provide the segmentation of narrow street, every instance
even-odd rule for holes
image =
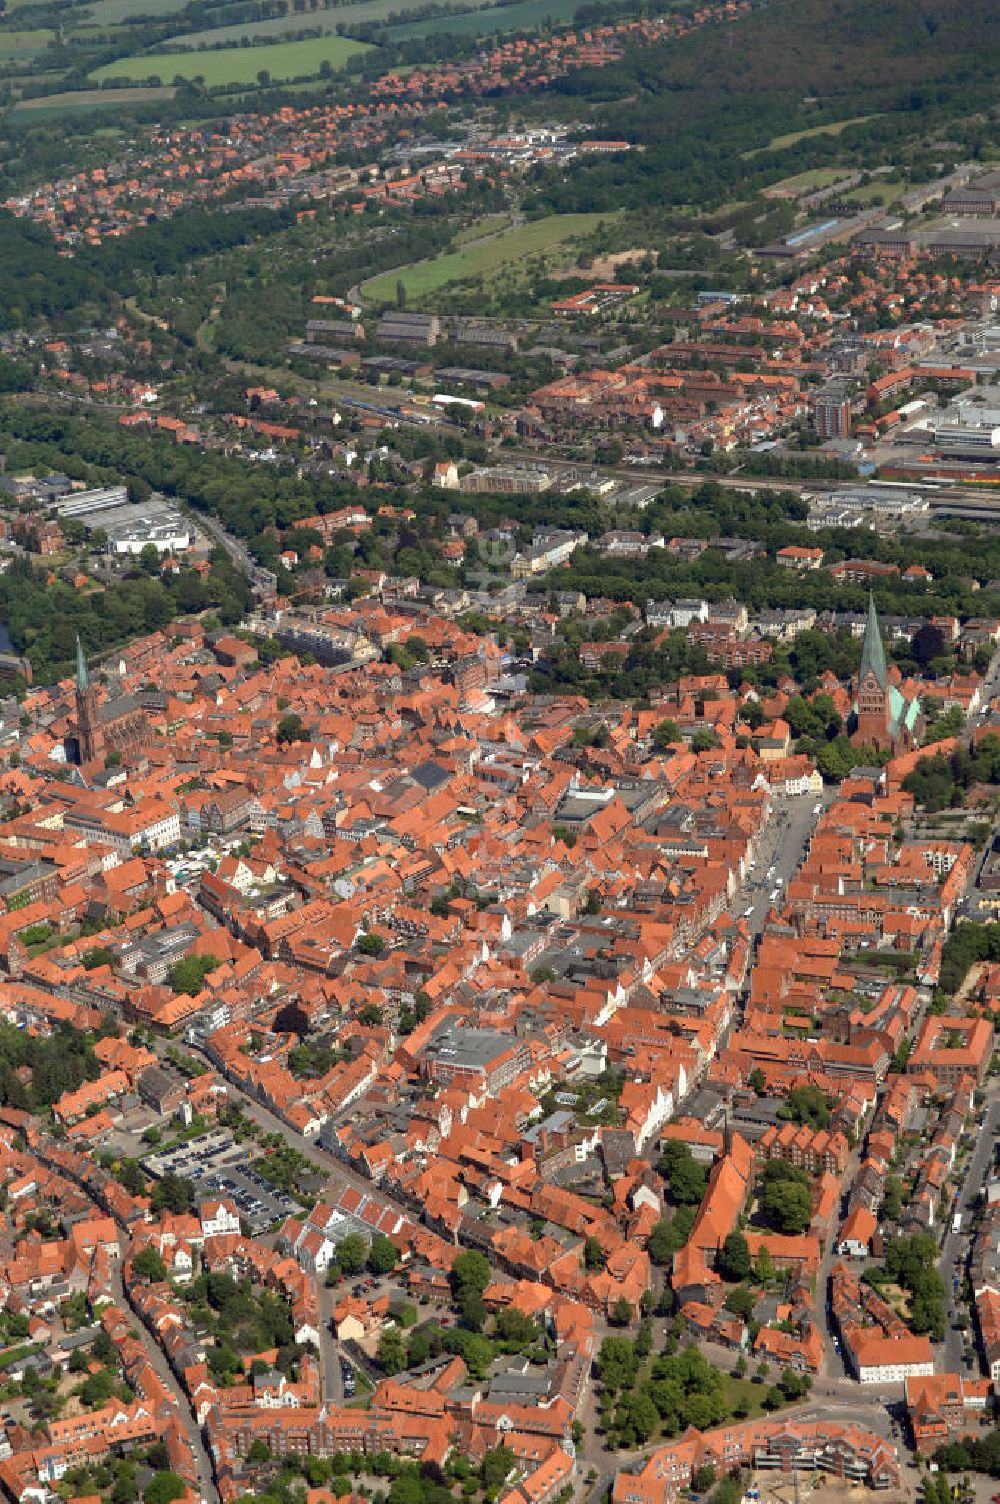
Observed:
[[[322,1280],[317,1279],[317,1285],[320,1315],[320,1348],[322,1381],[321,1394],[323,1402],[341,1406],[344,1402],[343,1376],[340,1364],[340,1349],[331,1327],[333,1309],[343,1292],[327,1288]]]
[[[144,1333],[144,1347],[157,1374],[173,1397],[196,1461],[199,1485],[205,1504],[219,1504],[220,1496],[215,1483],[211,1461],[187,1397],[175,1376],[160,1346],[135,1317],[136,1327]],[[111,1280],[117,1303],[123,1312],[131,1310],[125,1294],[119,1261],[110,1261]],[[119,1235],[123,1258],[127,1245],[124,1236]]]
[[[256,580],[259,569],[246,546],[215,519],[200,511],[192,510],[191,514],[199,528],[205,533],[221,548],[225,551],[234,567],[243,574],[252,582]]]
[[[819,1387],[825,1383],[855,1384],[843,1356],[834,1345],[837,1333],[832,1321],[829,1303],[830,1275],[837,1258],[835,1237],[831,1237],[825,1241],[819,1269],[816,1279],[816,1300],[817,1310],[822,1312],[821,1328],[824,1342],[824,1357],[821,1375],[814,1376],[813,1392],[823,1392]],[[862,1148],[859,1143],[851,1151],[842,1183],[845,1188],[850,1186],[857,1172],[862,1156]]]
[[[1000,1119],[1000,1094],[992,1081],[987,1087],[987,1100],[984,1106],[982,1121],[972,1150],[965,1167],[965,1172],[955,1210],[962,1218],[960,1231],[954,1232],[951,1212],[941,1247],[940,1270],[945,1283],[947,1320],[943,1350],[943,1367],[950,1372],[979,1373],[978,1359],[973,1358],[970,1365],[963,1368],[964,1356],[963,1334],[954,1327],[955,1320],[966,1309],[954,1289],[953,1275],[957,1260],[960,1279],[964,1272],[964,1267],[970,1244],[971,1224],[985,1173],[991,1167]]]

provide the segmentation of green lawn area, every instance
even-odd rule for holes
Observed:
[[[863,123],[875,117],[878,112],[851,118],[776,137],[771,140],[765,148],[758,148],[741,154],[744,159],[749,159],[760,154],[764,151],[779,150],[794,145],[800,141],[825,134],[838,136],[850,126]]]
[[[880,197],[887,206],[909,189],[910,185],[906,179],[898,177],[874,177],[869,185],[850,190],[845,197],[868,206],[875,198]]]
[[[835,167],[812,169],[783,179],[769,186],[763,193],[769,197],[779,191],[798,195],[806,194],[831,185],[849,176],[852,170],[848,164]],[[866,186],[857,185],[844,191],[844,198],[867,205],[880,195],[887,205],[911,186],[905,177],[885,174],[873,176],[871,183]]]
[[[93,76],[98,81],[110,78],[148,79],[154,76],[171,83],[177,75],[184,78],[203,77],[207,87],[252,84],[265,70],[273,81],[318,75],[321,63],[328,62],[337,70],[345,69],[350,60],[369,50],[369,45],[338,36],[326,36],[316,39],[253,47],[237,47],[201,52],[179,52],[148,54],[118,60],[97,70]]]
[[[780,1369],[776,1373],[773,1368],[771,1374],[761,1383],[754,1384],[750,1379],[735,1378],[728,1372],[722,1373],[723,1390],[730,1415],[741,1402],[747,1407],[747,1419],[756,1419],[765,1414],[762,1403],[763,1398],[770,1384],[773,1384],[780,1375]]]
[[[38,1343],[25,1343],[5,1349],[0,1355],[0,1370],[4,1370],[28,1356],[44,1350],[44,1344]]]
[[[443,287],[448,283],[490,274],[537,254],[554,250],[594,230],[608,216],[592,213],[547,217],[527,224],[489,241],[382,274],[362,287],[364,298],[374,302],[393,301],[396,295],[397,282],[402,281],[408,298],[418,299]]]
[[[0,26],[0,60],[13,60],[32,56],[45,48],[55,33],[48,29],[16,30]]]
[[[110,90],[93,89],[63,92],[19,102],[9,113],[7,118],[15,122],[26,119],[39,120],[77,112],[90,112],[101,109],[172,99],[177,91],[171,85],[158,88],[134,88]]]

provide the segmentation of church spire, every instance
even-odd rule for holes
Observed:
[[[873,674],[879,686],[884,689],[887,682],[887,662],[876,609],[872,592],[870,592],[867,618],[858,677],[858,684],[862,684],[869,673]]]
[[[76,636],[76,683],[78,692],[83,693],[89,688],[90,680],[79,634]]]

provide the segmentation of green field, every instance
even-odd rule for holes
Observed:
[[[887,207],[912,187],[907,179],[896,176],[875,176],[867,186],[859,186],[849,191],[845,197],[868,206],[879,196]]]
[[[327,36],[311,40],[242,48],[238,47],[198,52],[150,53],[118,60],[97,70],[92,77],[99,81],[111,78],[142,80],[156,77],[171,83],[177,75],[186,79],[202,77],[207,87],[253,84],[263,70],[275,81],[318,75],[320,64],[325,61],[338,70],[344,70],[350,61],[369,49],[367,44],[336,36]]]
[[[455,15],[415,21],[398,19],[418,7],[419,0],[359,0],[346,5],[208,29],[169,37],[163,46],[176,49],[239,43],[244,38],[280,37],[296,30],[317,29],[324,34],[334,34],[339,25],[354,26],[371,23],[388,23],[392,40],[419,37],[445,31],[465,36],[533,28],[546,19],[561,21],[571,19],[580,0],[519,0],[513,5],[488,4],[485,8],[461,8],[458,0],[453,0]],[[121,19],[129,4],[164,15],[180,8],[180,0],[97,0],[92,13],[108,22]]]
[[[493,5],[484,9],[459,11],[454,16],[440,16],[419,21],[401,23],[388,29],[387,38],[394,42],[446,33],[457,36],[486,36],[494,33],[529,30],[549,22],[556,23],[572,20],[581,0],[519,0],[511,5]],[[397,3],[396,10],[404,7]]]
[[[851,169],[846,165],[837,167],[812,169],[781,180],[764,190],[765,197],[771,196],[779,190],[797,195],[805,194],[831,185],[849,176]],[[844,198],[867,205],[880,198],[888,205],[911,187],[907,179],[894,173],[882,175],[874,175],[871,182],[865,186],[856,185],[844,191]]]
[[[764,190],[766,195],[778,190],[795,194],[811,192],[831,185],[849,174],[850,169],[846,167],[831,167],[807,170],[774,183]]]
[[[337,25],[345,25],[345,15],[349,15],[353,23],[357,12],[366,11],[369,7],[363,3],[346,12],[342,9],[330,9],[323,12],[296,14],[174,35],[166,39],[162,46],[169,50],[187,49],[208,46],[237,45],[244,39],[277,38],[309,30],[319,31],[326,35],[335,33]],[[387,0],[373,0],[373,11],[383,12],[390,8]],[[381,14],[374,14],[366,19],[382,19]],[[398,0],[393,0],[393,8],[398,9]]]
[[[750,159],[766,151],[779,150],[792,146],[803,140],[823,135],[831,135],[838,136],[851,126],[860,124],[877,117],[877,112],[870,114],[854,117],[775,137],[764,147],[741,153],[742,159]]]
[[[382,274],[362,286],[365,299],[375,302],[395,300],[398,281],[404,284],[408,298],[418,299],[453,282],[494,273],[536,254],[552,251],[590,232],[609,216],[593,213],[549,217],[523,225],[509,232],[433,259]]]
[[[223,44],[239,45],[243,38],[283,37],[292,32],[316,30],[332,37],[339,26],[361,26],[375,21],[388,24],[392,39],[432,35],[436,32],[453,32],[460,36],[485,36],[492,32],[510,32],[536,26],[545,20],[570,21],[580,0],[517,0],[516,5],[488,5],[483,8],[462,8],[459,0],[450,0],[456,10],[454,17],[437,17],[431,21],[408,21],[399,19],[420,6],[420,0],[358,0],[348,5],[275,17],[267,21],[250,21],[198,32],[180,32],[163,43],[165,48],[214,47]],[[130,5],[162,9],[162,15],[179,8],[179,0],[98,0],[92,14],[116,19]]]
[[[839,135],[850,126],[862,124],[876,116],[872,114],[867,114],[831,123],[773,138],[769,145],[769,149],[781,149],[795,144],[799,141],[826,134]]]
[[[15,124],[46,119],[77,112],[88,113],[103,109],[149,103],[159,100],[172,100],[177,90],[172,86],[101,90],[97,89],[72,91],[44,96],[19,102],[8,113],[6,119]]]
[[[511,224],[511,216],[503,212],[484,216],[462,227],[454,237],[455,244],[462,247],[471,241],[479,240],[488,235],[495,234],[503,230]]]
[[[96,0],[88,8],[89,14],[84,26],[107,27],[146,17],[157,19],[178,13],[184,9],[187,0]]]
[[[49,29],[20,30],[10,29],[0,26],[0,61],[15,60],[33,56],[44,49],[55,34]]]

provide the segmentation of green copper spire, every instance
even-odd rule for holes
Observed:
[[[89,676],[79,634],[76,640],[76,679],[78,691],[85,692],[89,686]]]
[[[868,673],[873,673],[880,688],[885,688],[887,680],[887,666],[883,642],[873,595],[870,591],[868,611],[858,678],[859,685],[863,683]]]

